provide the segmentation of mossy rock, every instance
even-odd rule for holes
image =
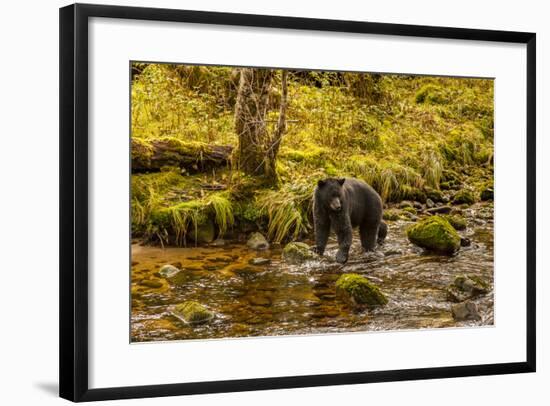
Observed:
[[[173,313],[174,315],[186,323],[191,324],[202,324],[208,322],[214,318],[214,313],[207,309],[206,307],[199,303],[194,301],[187,301],[182,303],[175,306]]]
[[[443,190],[456,190],[460,188],[461,187],[461,183],[456,181],[445,181],[440,183],[440,189]]]
[[[257,250],[264,250],[269,248],[269,243],[265,237],[260,233],[259,232],[255,232],[250,235],[248,240],[247,241],[247,245],[250,249]]]
[[[286,245],[283,250],[282,254],[282,258],[288,263],[296,265],[315,258],[315,256],[308,245],[302,242],[291,242]]]
[[[462,216],[456,215],[448,215],[450,216],[445,216],[445,218],[451,225],[455,230],[463,230],[467,228],[467,221]]]
[[[402,185],[400,189],[400,196],[398,196],[402,199],[416,201],[423,203],[425,203],[427,198],[425,191],[417,188],[406,185]]]
[[[458,275],[453,282],[447,289],[447,300],[454,302],[460,302],[483,295],[489,292],[490,289],[488,284],[476,275]]]
[[[443,193],[439,190],[432,188],[426,187],[424,190],[428,199],[430,199],[434,202],[442,202],[444,199]]]
[[[388,300],[378,287],[370,282],[367,278],[357,274],[350,273],[340,276],[336,282],[336,296],[352,307],[357,308],[367,307],[371,308],[387,304]]]
[[[455,194],[453,198],[453,204],[466,204],[470,205],[476,202],[476,199],[473,192],[467,189],[462,189]]]
[[[383,213],[383,219],[389,221],[396,221],[400,219],[401,219],[401,213],[399,210],[393,209],[388,209],[390,210],[385,210]]]
[[[431,251],[442,254],[451,255],[460,249],[460,236],[446,219],[437,215],[433,216],[425,219],[410,227],[407,231],[407,235],[410,241],[414,244]]]
[[[410,213],[415,215],[417,214],[417,210],[413,207],[404,207],[402,210],[405,212]]]

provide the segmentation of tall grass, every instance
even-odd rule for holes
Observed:
[[[234,225],[235,220],[233,212],[233,206],[228,193],[226,192],[221,192],[219,193],[214,193],[209,196],[205,199],[205,203],[207,208],[211,208],[214,213],[216,223],[218,227],[220,236],[224,235],[228,229]]]
[[[308,232],[311,228],[309,218],[311,211],[311,198],[314,187],[304,184],[300,184],[296,186],[290,186],[287,184],[280,190],[272,190],[262,193],[257,199],[258,208],[268,216],[268,223],[267,232],[270,239],[275,242],[280,242],[286,239],[297,239],[300,235]]]

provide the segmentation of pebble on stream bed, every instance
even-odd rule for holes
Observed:
[[[460,239],[471,239],[471,245],[452,256],[437,255],[408,242],[406,230],[415,224],[403,214],[389,224],[387,240],[372,253],[363,253],[357,231],[354,236],[348,264],[342,265],[330,260],[338,248],[335,237],[329,240],[326,257],[317,257],[304,263],[290,264],[283,259],[283,247],[275,244],[260,252],[237,240],[226,241],[223,247],[205,246],[182,248],[162,248],[141,245],[131,259],[137,264],[132,266],[131,341],[147,341],[329,333],[489,325],[493,323],[493,244],[492,223],[475,224],[479,213],[489,219],[492,214],[492,205],[483,202],[465,209],[468,227],[461,232]],[[336,282],[342,275],[354,273],[376,285],[387,298],[384,306],[356,306],[337,292]],[[488,292],[473,297],[464,296],[458,307],[448,301],[447,290],[460,275],[475,275],[488,285]],[[188,322],[182,312],[176,312],[176,306],[189,301],[197,303],[216,316],[199,323]],[[419,214],[421,221],[431,215],[424,211]],[[304,247],[309,247],[312,242],[308,240]],[[409,208],[401,213],[414,211]]]

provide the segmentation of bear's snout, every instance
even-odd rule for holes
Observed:
[[[331,210],[336,211],[341,211],[342,207],[341,203],[339,198],[335,198],[331,200],[330,205]]]

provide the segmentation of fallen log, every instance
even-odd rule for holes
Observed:
[[[232,146],[224,145],[212,145],[200,142],[188,142],[172,137],[165,137],[148,140],[132,137],[131,142],[132,172],[157,171],[166,166],[173,166],[181,168],[191,173],[203,171],[214,168],[228,165],[233,148]]]

